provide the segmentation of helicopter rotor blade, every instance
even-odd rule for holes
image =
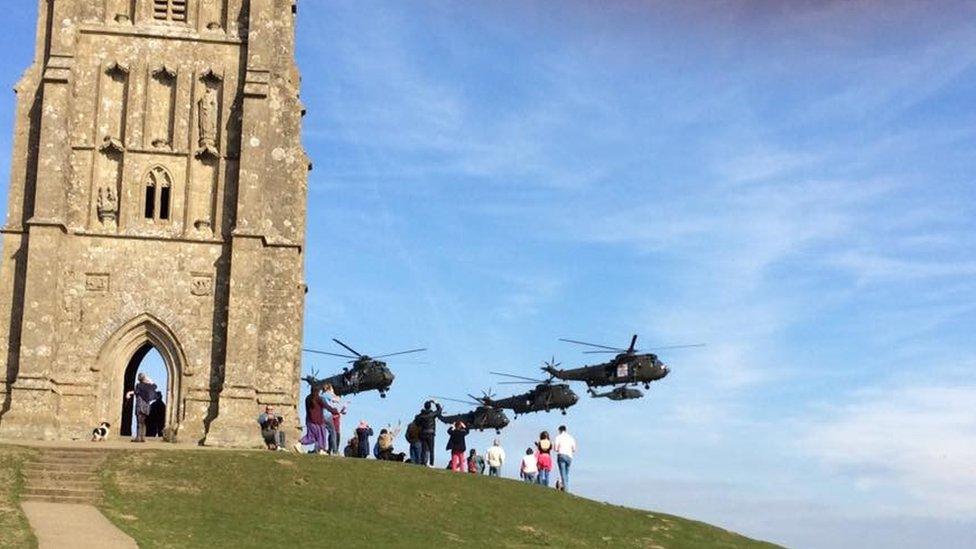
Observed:
[[[625,351],[619,350],[593,350],[591,351],[583,351],[583,354],[620,354]]]
[[[658,347],[651,348],[646,350],[656,351],[663,350],[679,349],[686,348],[690,348],[705,347],[706,345],[704,342],[699,344],[691,344],[677,345]]]
[[[618,352],[625,352],[625,350],[623,349],[596,344],[575,340],[560,338],[559,341],[567,342],[582,345],[588,346],[610,350]]]
[[[635,351],[635,347],[638,336],[637,334],[634,334],[631,341],[629,348],[627,349],[627,353],[632,353]]]
[[[317,350],[308,348],[304,348],[303,352],[314,354],[331,356],[350,359],[358,358],[352,356],[335,353]]]
[[[471,405],[478,406],[482,404],[477,402],[472,402],[459,399],[438,396],[434,395],[436,396],[431,396],[431,398],[448,401]]]
[[[498,372],[490,372],[491,374],[501,376],[517,379],[534,382],[538,383],[542,381],[533,378],[529,378],[529,377],[510,374]]]
[[[499,382],[500,385],[520,384],[539,385],[547,385],[550,383],[547,381],[539,380],[537,381],[513,381]]]
[[[341,341],[335,338],[332,339],[332,340],[358,357],[362,357],[363,355],[353,349]]]
[[[411,350],[392,353],[385,354],[373,357],[372,358],[376,359],[389,357],[420,352],[428,350],[426,348],[420,348],[416,349]]]

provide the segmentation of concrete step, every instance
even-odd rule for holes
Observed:
[[[78,481],[94,481],[99,479],[98,473],[94,471],[57,471],[41,469],[24,469],[23,476],[26,481],[35,480],[55,479],[69,481],[75,480]]]
[[[52,479],[26,479],[25,488],[30,490],[39,489],[58,489],[81,490],[101,490],[101,482],[94,480],[74,480]]]
[[[91,489],[52,488],[36,488],[26,487],[22,495],[25,496],[61,496],[70,497],[93,498],[99,498],[102,494],[101,490]]]
[[[65,503],[88,504],[95,504],[100,501],[100,497],[96,498],[79,496],[65,496],[37,495],[23,494],[21,498],[22,501],[37,501],[53,503]]]
[[[101,465],[98,463],[69,463],[57,461],[39,460],[24,463],[23,467],[26,469],[43,470],[68,471],[94,471]]]
[[[48,461],[53,461],[69,463],[100,463],[105,460],[103,456],[97,454],[85,455],[65,455],[44,453],[33,459],[37,460]]]

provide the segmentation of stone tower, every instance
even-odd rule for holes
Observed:
[[[302,107],[298,98],[299,78],[294,58],[296,0],[40,0],[35,60],[16,87],[18,101],[8,210],[0,262],[0,355],[7,380],[0,390],[0,437],[63,439],[83,437],[102,419],[124,432],[132,403],[123,398],[143,357],[154,347],[162,355],[168,375],[166,425],[179,427],[179,439],[226,445],[252,445],[260,442],[255,418],[262,403],[295,409],[299,385],[304,294],[303,256],[308,161],[300,142]]]

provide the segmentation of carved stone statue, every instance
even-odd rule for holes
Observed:
[[[109,185],[99,188],[97,198],[97,212],[100,222],[105,223],[111,221],[113,222],[117,220],[118,212],[118,200],[113,186]]]
[[[196,154],[198,158],[210,157],[214,159],[219,158],[219,150],[216,145],[218,128],[217,120],[218,112],[217,98],[214,89],[210,86],[205,86],[205,92],[203,97],[199,100],[198,105],[199,139],[199,148]]]

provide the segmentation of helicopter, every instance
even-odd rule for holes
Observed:
[[[581,381],[586,383],[588,387],[643,384],[645,389],[650,389],[650,383],[665,378],[671,370],[653,353],[640,353],[635,347],[638,335],[633,335],[630,345],[627,349],[623,349],[568,339],[559,339],[561,341],[593,347],[600,350],[585,351],[589,353],[617,353],[609,362],[572,369],[560,370],[551,365],[547,365],[542,369],[552,377],[566,381]],[[704,344],[665,346],[659,349],[672,349],[704,346]]]
[[[598,393],[591,388],[587,389],[592,398],[606,398],[610,400],[617,401],[637,399],[643,398],[644,394],[638,389],[625,386],[621,386],[613,389],[613,390],[603,393]]]
[[[520,380],[503,382],[500,384],[536,384],[536,386],[525,393],[497,400],[487,396],[475,399],[487,406],[510,409],[514,412],[516,418],[521,414],[543,411],[548,412],[556,408],[566,415],[566,409],[576,404],[579,398],[566,383],[553,383],[553,377],[543,380],[498,372],[491,372],[492,374]],[[560,364],[549,362],[545,366],[554,368]]]
[[[478,406],[471,412],[449,415],[440,415],[439,419],[446,424],[452,424],[460,420],[471,429],[482,431],[486,429],[494,429],[496,434],[500,434],[502,429],[506,427],[510,421],[502,409],[484,403],[472,395],[467,395],[475,401],[467,401],[443,397],[432,397],[437,399]],[[485,390],[483,399],[491,399],[489,393]]]
[[[382,398],[386,398],[386,394],[395,379],[395,375],[387,366],[386,362],[377,359],[426,351],[426,347],[372,357],[361,354],[334,337],[333,341],[350,352],[353,356],[310,349],[302,349],[308,353],[347,358],[353,367],[344,367],[342,373],[323,379],[316,379],[311,376],[305,379],[311,384],[316,385],[331,384],[337,397],[373,390],[377,390]]]

